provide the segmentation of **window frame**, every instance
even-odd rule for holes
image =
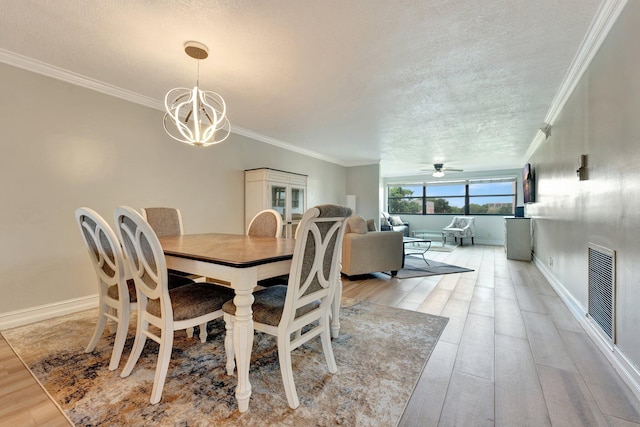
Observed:
[[[390,214],[407,215],[454,215],[495,216],[507,216],[515,214],[515,208],[517,204],[518,186],[517,177],[499,177],[495,178],[486,178],[430,182],[386,183],[386,209]],[[474,199],[495,197],[499,198],[506,197],[511,197],[511,212],[479,213],[474,213],[470,212],[470,206]],[[462,212],[428,213],[428,203],[432,199],[464,199]],[[510,183],[512,187],[512,192],[504,193],[481,193],[475,194],[469,189],[473,184],[485,184],[496,183]],[[415,199],[421,199],[422,208],[420,213],[416,212],[406,212],[392,211],[390,200],[413,200]],[[457,194],[447,195],[429,196],[429,188],[440,186],[464,186],[464,195]],[[398,197],[391,197],[391,188],[399,188],[417,187],[422,187],[422,195],[414,195]]]

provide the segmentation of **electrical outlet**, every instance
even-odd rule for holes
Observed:
[[[549,266],[552,267],[553,267],[553,258],[551,257],[549,257]]]

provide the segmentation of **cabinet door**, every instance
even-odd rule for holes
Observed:
[[[270,208],[275,210],[280,213],[282,217],[283,223],[287,220],[287,185],[273,183],[269,185],[271,202],[269,203],[271,204]]]
[[[306,209],[305,202],[305,187],[291,186],[290,189],[290,197],[291,205],[289,211],[291,215],[289,219],[290,226],[288,232],[287,237],[294,238],[299,223]]]

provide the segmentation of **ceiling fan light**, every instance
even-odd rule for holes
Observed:
[[[432,176],[438,178],[443,177],[445,176],[444,172],[440,170],[437,170],[433,172]]]

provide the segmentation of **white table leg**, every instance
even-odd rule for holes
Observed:
[[[245,269],[238,269],[236,276],[232,282],[236,294],[234,301],[236,308],[234,328],[233,334],[238,381],[235,396],[236,394],[239,412],[247,412],[251,393],[251,385],[249,381],[249,370],[254,332],[252,316],[252,305],[254,298],[252,293],[257,281],[257,274],[255,268],[247,268]]]

